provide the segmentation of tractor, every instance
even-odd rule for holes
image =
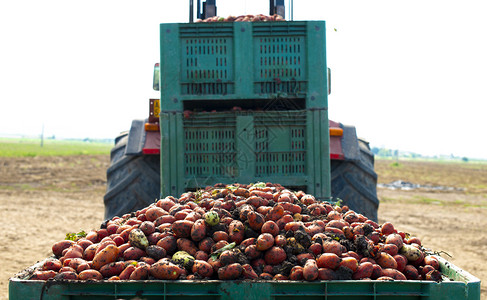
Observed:
[[[107,174],[107,190],[104,198],[106,219],[132,212],[149,205],[158,199],[200,189],[208,185],[265,182],[277,183],[294,190],[303,190],[321,200],[340,203],[376,221],[379,202],[376,190],[377,176],[374,170],[374,157],[367,142],[357,137],[355,127],[328,120],[328,99],[331,89],[331,72],[326,62],[325,21],[276,21],[285,18],[284,0],[270,0],[269,16],[247,16],[248,22],[235,22],[236,17],[226,19],[217,17],[216,0],[197,1],[197,21],[193,20],[194,2],[190,0],[190,14],[189,23],[160,24],[160,62],[154,66],[153,89],[160,92],[160,99],[148,99],[148,118],[133,120],[130,129],[116,137]]]

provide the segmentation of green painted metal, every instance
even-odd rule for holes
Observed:
[[[252,56],[253,54],[250,47],[252,44],[252,38],[251,34],[252,28],[252,24],[248,22],[243,22],[240,24],[235,23],[234,32],[235,54],[234,58],[229,58],[235,60],[235,79],[235,93],[228,93],[228,99],[234,99],[232,97],[243,99],[253,99],[252,86],[253,71],[252,64],[248,63],[252,61]]]
[[[327,79],[325,21],[301,21],[297,22],[228,22],[179,24],[160,24],[161,56],[160,60],[161,94],[161,111],[183,111],[184,101],[203,100],[219,100],[272,99],[276,98],[295,99],[305,99],[307,109],[327,107],[328,83]]]
[[[160,75],[161,107],[160,119],[161,129],[161,196],[178,195],[189,189],[194,189],[217,183],[249,183],[259,181],[274,182],[290,187],[302,187],[320,199],[331,198],[327,101],[327,77],[325,27],[325,21],[301,21],[297,22],[227,22],[160,25],[161,51]],[[229,107],[242,105],[253,110],[263,110],[263,112],[227,112],[182,114],[186,106],[194,100],[199,100],[199,110],[204,109],[210,101],[219,101],[218,108],[225,103],[233,103]]]
[[[195,189],[218,183],[250,183],[259,181],[276,182],[288,187],[304,188],[321,200],[330,198],[329,145],[327,110],[299,110],[295,111],[258,111],[195,113],[186,117],[181,113],[161,113],[161,171],[162,183],[161,196],[180,194],[189,189]]]
[[[254,177],[256,165],[260,162],[255,153],[259,149],[255,149],[254,145],[256,145],[256,131],[254,123],[254,116],[250,115],[245,115],[241,116],[236,116],[236,132],[235,145],[236,161],[240,162],[237,167],[238,169],[239,179],[243,182],[251,182],[256,181]]]
[[[449,278],[439,283],[428,281],[356,281],[352,280],[342,281],[316,281],[312,282],[292,281],[221,281],[213,280],[191,281],[161,281],[157,280],[137,281],[88,281],[84,282],[76,281],[33,281],[11,278],[9,282],[9,300],[17,300],[42,299],[46,300],[109,299],[133,299],[137,297],[148,300],[157,299],[222,299],[226,300],[235,299],[262,299],[291,300],[299,299],[342,300],[383,300],[390,299],[413,300],[421,299],[430,300],[480,300],[480,280],[472,275],[440,258],[440,270]]]
[[[180,195],[184,190],[182,161],[183,163],[183,127],[181,113],[160,113],[161,142],[161,196],[174,195]]]

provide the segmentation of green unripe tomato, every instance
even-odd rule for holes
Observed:
[[[207,211],[203,216],[204,219],[206,223],[210,226],[214,226],[218,224],[219,224],[220,220],[218,213],[214,211]]]
[[[185,251],[179,251],[175,253],[174,253],[172,257],[172,260],[185,268],[191,268],[194,262],[195,258]]]

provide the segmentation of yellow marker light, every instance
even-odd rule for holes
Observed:
[[[335,127],[331,127],[330,129],[329,127],[330,136],[343,136],[343,129],[341,128]]]
[[[159,128],[159,124],[155,123],[145,123],[145,131],[157,131],[161,130]]]

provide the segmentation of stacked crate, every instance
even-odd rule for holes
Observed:
[[[161,159],[162,195],[180,194],[184,191],[218,183],[249,183],[259,181],[279,183],[285,186],[302,188],[320,198],[330,198],[330,175],[327,103],[327,75],[325,39],[325,21],[308,21],[304,22],[258,22],[170,24],[161,24],[161,111],[160,115],[161,135]]]

